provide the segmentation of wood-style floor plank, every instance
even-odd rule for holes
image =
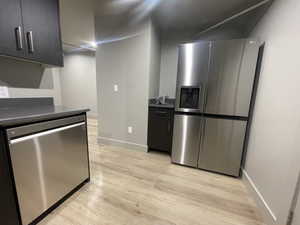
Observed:
[[[110,146],[101,146],[97,144],[97,121],[89,119],[88,124],[91,167],[91,181],[42,221],[39,225],[264,225],[257,209],[241,180],[199,170],[171,164],[169,156],[159,153],[146,153],[133,150]]]

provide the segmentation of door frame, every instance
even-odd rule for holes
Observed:
[[[287,225],[299,225],[294,223],[294,219],[297,212],[298,210],[300,213],[300,203],[299,199],[300,191],[300,172],[299,170],[298,179],[296,185],[295,191],[293,196],[293,200],[292,200],[290,209],[288,218]],[[299,214],[297,218],[299,218],[300,220],[300,216]]]

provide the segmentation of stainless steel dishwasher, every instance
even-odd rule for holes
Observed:
[[[13,171],[15,181],[18,200],[23,225],[29,224],[75,188],[89,178],[89,172],[88,153],[86,129],[85,116],[72,117],[13,128],[7,130],[7,135],[9,139],[9,145]]]

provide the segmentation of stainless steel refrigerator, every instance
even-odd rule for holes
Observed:
[[[200,42],[184,44],[179,46],[179,54],[174,125],[174,129],[172,151],[172,162],[175,163],[221,173],[234,176],[239,176],[245,136],[248,118],[259,48],[259,44],[256,40],[241,39],[237,40],[233,40],[209,42]]]

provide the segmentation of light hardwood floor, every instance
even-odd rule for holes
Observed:
[[[148,153],[108,146],[99,146],[96,141],[97,131],[97,120],[89,120],[89,137],[91,168],[91,182],[86,185],[41,222],[40,225],[264,225],[254,203],[250,198],[246,189],[241,180],[198,170],[179,166],[171,164],[168,156],[157,153]]]

